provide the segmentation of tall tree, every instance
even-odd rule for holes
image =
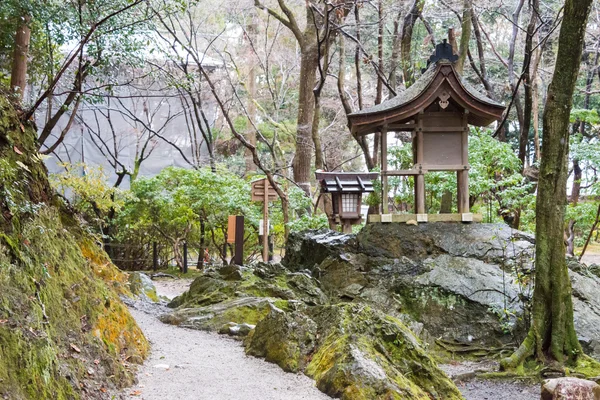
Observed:
[[[532,324],[527,336],[515,353],[501,362],[502,369],[517,367],[527,358],[531,356],[542,362],[554,361],[560,363],[576,359],[582,352],[574,327],[571,288],[565,256],[565,246],[563,234],[566,198],[566,184],[568,173],[569,116],[572,105],[575,85],[580,65],[586,25],[591,8],[592,0],[566,0],[564,8],[564,14],[559,36],[559,42],[555,71],[549,88],[543,116],[543,154],[541,161],[536,209],[536,240],[535,285],[533,299]]]
[[[325,46],[329,46],[336,36],[327,31],[343,21],[351,9],[351,4],[343,1],[336,1],[332,3],[324,1],[306,2],[305,13],[305,25],[303,30],[298,22],[296,14],[284,0],[276,0],[282,13],[274,9],[267,7],[259,0],[255,0],[255,6],[266,11],[280,22],[292,32],[299,45],[301,55],[300,66],[297,127],[295,156],[293,162],[293,180],[310,196],[310,176],[315,135],[313,135],[315,106],[314,90],[317,82],[317,71],[321,58],[325,53]],[[328,38],[326,42],[320,41],[324,37]],[[328,17],[335,20],[330,22]]]
[[[15,42],[10,85],[12,92],[16,93],[19,98],[22,98],[26,85],[27,69],[31,31],[29,25],[31,21],[31,17],[28,14],[21,17],[22,20],[17,29],[15,37]]]

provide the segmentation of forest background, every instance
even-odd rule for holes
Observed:
[[[131,0],[82,2],[8,0],[0,5],[0,84],[22,101],[22,117],[38,123],[40,158],[62,164],[63,173],[53,175],[55,185],[70,201],[92,233],[119,250],[121,259],[140,259],[156,241],[181,266],[180,244],[198,247],[203,222],[212,255],[226,263],[227,215],[246,215],[246,258],[258,258],[258,230],[262,206],[250,201],[250,180],[266,176],[276,187],[280,200],[271,205],[273,232],[277,246],[282,246],[289,231],[328,226],[314,179],[314,170],[340,171],[377,170],[379,137],[352,137],[346,124],[346,114],[386,101],[418,80],[436,43],[449,39],[459,57],[456,67],[469,82],[489,97],[507,105],[507,113],[498,125],[470,131],[471,201],[474,211],[482,213],[486,222],[505,221],[517,230],[535,231],[535,206],[539,159],[543,156],[542,113],[556,60],[557,40],[564,4],[559,1],[342,1],[226,1]],[[597,168],[600,155],[598,139],[600,16],[598,4],[593,2],[571,114],[569,164],[569,204],[564,225],[569,254],[575,254],[595,230],[599,213]],[[428,213],[451,212],[456,184],[453,175],[438,173],[426,177]],[[85,130],[106,166],[101,170],[65,150],[69,138]],[[169,167],[156,174],[142,173],[164,145],[174,149],[184,161],[184,168]],[[390,165],[399,170],[411,167],[410,139],[398,132],[389,151]],[[390,196],[397,211],[411,207],[412,181],[400,178],[391,182]],[[381,202],[381,196],[371,195],[367,201],[373,212]],[[180,140],[170,140],[174,131]]]

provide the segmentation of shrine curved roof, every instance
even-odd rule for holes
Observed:
[[[469,123],[476,125],[487,125],[493,121],[499,119],[505,107],[501,103],[489,98],[475,88],[456,72],[452,62],[442,59],[432,63],[429,67],[413,85],[380,104],[349,114],[348,118],[353,131],[359,131],[355,126],[376,124],[380,120],[381,124],[389,123],[400,115],[404,118],[417,114],[438,98],[437,91],[448,90],[453,98],[462,104],[463,108],[474,114],[470,119]]]

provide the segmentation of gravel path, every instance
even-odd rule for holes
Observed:
[[[539,400],[541,395],[541,388],[539,384],[533,385],[533,384],[518,382],[507,380],[485,380],[475,379],[464,383],[457,383],[457,386],[466,400]]]
[[[466,400],[539,400],[541,393],[541,386],[539,383],[525,382],[512,379],[484,379],[476,378],[476,374],[480,372],[489,372],[498,371],[499,366],[497,361],[485,360],[480,362],[468,361],[463,361],[452,364],[441,364],[440,368],[446,372],[454,381]]]
[[[138,372],[138,384],[121,392],[116,398],[120,399],[167,400],[324,400],[332,399],[319,391],[314,385],[314,381],[302,374],[286,373],[276,365],[257,358],[246,356],[240,342],[218,334],[182,328],[162,323],[155,317],[166,310],[165,306],[136,302],[129,303],[131,312],[152,345],[152,353]],[[474,363],[468,362],[441,365],[448,375],[458,380],[457,385],[466,400],[537,400],[540,395],[539,385],[501,380],[480,380],[471,376],[473,371],[496,370],[493,362]],[[184,292],[191,285],[191,280],[177,280],[161,279],[155,281],[158,294],[171,298]],[[464,377],[468,381],[460,382]]]
[[[121,392],[120,399],[169,400],[304,400],[326,400],[330,398],[318,390],[311,379],[302,374],[286,373],[276,365],[254,357],[246,356],[240,342],[217,334],[181,328],[161,323],[156,317],[164,308],[147,304],[135,304],[145,311],[130,307],[130,311],[152,345],[152,353],[138,372],[138,384]],[[181,285],[189,285],[191,282],[162,282],[157,285],[158,294],[172,297],[181,291]]]

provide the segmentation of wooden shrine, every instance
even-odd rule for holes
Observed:
[[[344,233],[352,233],[351,226],[362,222],[361,206],[362,204],[362,195],[365,193],[370,193],[374,191],[372,181],[378,178],[378,173],[333,172],[325,172],[317,171],[315,174],[321,188],[321,193],[326,193],[331,195],[332,205],[332,212],[328,216],[329,220],[336,224],[340,224]]]
[[[486,126],[500,119],[506,107],[480,93],[463,79],[456,71],[454,66],[457,56],[453,54],[451,45],[445,41],[436,46],[435,53],[428,59],[428,67],[414,84],[396,96],[376,106],[353,113],[348,116],[350,128],[355,135],[367,135],[381,131],[381,150],[382,214],[369,216],[369,222],[398,222],[413,219],[419,222],[436,221],[457,221],[470,222],[474,219],[469,209],[468,154],[468,139],[469,125]],[[455,171],[457,175],[458,194],[457,204],[458,214],[445,214],[427,215],[425,199],[425,182],[424,175],[431,171]],[[388,180],[390,176],[414,176],[415,215],[390,215],[388,193]],[[413,166],[407,170],[389,170],[387,162],[387,132],[412,132]]]

